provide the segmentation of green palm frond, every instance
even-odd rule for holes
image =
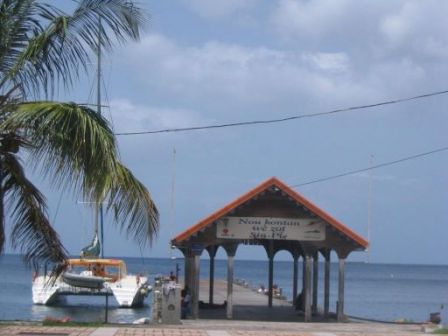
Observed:
[[[5,178],[10,174],[8,170],[8,166],[3,164],[3,158],[9,155],[13,155],[18,152],[20,148],[30,148],[30,145],[27,141],[17,134],[13,132],[0,132],[0,156],[2,159],[0,163],[0,253],[2,253],[4,249],[5,237],[5,198],[7,194],[8,190],[8,186],[5,182]],[[21,168],[20,164],[17,163],[15,166]]]
[[[101,177],[102,173],[111,169],[110,165],[111,159],[115,159],[116,155],[114,136],[105,119],[100,116],[92,109],[72,103],[63,103],[43,101],[19,104],[16,109],[0,127],[0,130],[16,130],[20,129],[23,134],[34,146],[32,151],[34,167],[40,166],[42,174],[50,178],[55,186],[64,186],[84,194],[83,196],[91,199],[100,198],[103,193],[102,187],[96,188],[97,182]]]
[[[47,218],[45,200],[43,196],[35,186],[26,178],[22,167],[19,161],[14,154],[7,153],[3,155],[2,168],[5,195],[7,195],[7,201],[12,205],[10,214],[13,222],[12,227],[11,240],[13,247],[21,250],[25,255],[25,259],[30,262],[34,260],[38,260],[45,262],[62,263],[67,257],[66,253],[55,230],[51,226]]]
[[[27,1],[11,1],[3,0],[0,5],[0,88],[2,92],[8,90],[7,85],[14,86],[15,80],[6,75],[15,65],[22,51],[26,48],[28,43],[27,38],[28,32],[33,30],[34,25],[30,19],[32,15],[30,12],[30,7]]]
[[[104,180],[108,183],[105,188],[108,192],[106,196],[108,201],[108,210],[113,210],[116,222],[121,224],[122,229],[125,229],[128,235],[132,235],[139,244],[143,245],[148,241],[151,243],[158,231],[159,215],[156,207],[150,196],[149,192],[144,185],[135,178],[131,171],[118,162],[116,162],[115,169],[109,172],[109,175],[104,175]]]
[[[73,14],[67,22],[67,32],[71,30],[78,35],[83,36],[83,42],[87,43],[93,49],[97,48],[98,38],[98,17],[101,17],[102,23],[100,31],[102,46],[110,49],[113,45],[113,40],[107,30],[111,32],[113,37],[120,43],[124,42],[130,38],[138,41],[140,28],[147,20],[142,10],[138,5],[127,0],[82,0]]]
[[[19,104],[16,109],[0,127],[0,131],[13,130],[19,130],[33,145],[30,151],[36,168],[40,166],[42,174],[51,180],[54,186],[69,188],[92,201],[109,203],[107,210],[113,210],[115,221],[141,244],[152,241],[158,230],[158,213],[148,191],[142,183],[138,181],[130,171],[120,163],[112,131],[109,127],[107,121],[90,108],[72,103],[62,103],[45,101]]]
[[[99,35],[102,46],[109,49],[113,46],[114,41],[123,42],[129,39],[139,39],[139,29],[146,19],[138,6],[127,0],[86,0],[76,1],[78,5],[72,15],[68,14],[52,6],[41,4],[34,0],[4,0],[0,6],[0,36],[6,36],[0,39],[0,69],[3,73],[0,83],[0,88],[8,81],[21,86],[22,95],[33,93],[37,93],[42,89],[51,92],[57,84],[61,83],[67,87],[71,86],[74,79],[78,78],[80,70],[86,70],[90,59],[91,51],[96,52]],[[101,17],[101,26],[98,24]]]

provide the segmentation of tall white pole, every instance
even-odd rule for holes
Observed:
[[[170,239],[172,238],[174,234],[175,222],[175,192],[176,170],[176,150],[174,146],[173,148],[172,165],[172,179],[171,192],[170,213]],[[170,258],[173,259],[171,241],[169,241],[169,248]]]
[[[369,183],[368,204],[368,208],[367,229],[367,239],[369,243],[369,246],[367,250],[367,262],[370,263],[371,251],[371,234],[372,212],[372,196],[373,174],[373,168],[372,170],[373,164],[374,156],[370,154],[369,165],[370,169],[369,170]]]

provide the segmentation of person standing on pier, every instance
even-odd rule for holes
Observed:
[[[190,304],[191,298],[190,291],[188,287],[189,286],[185,286],[183,290],[182,288],[181,295],[181,317],[182,319],[186,319],[189,314],[190,316]]]

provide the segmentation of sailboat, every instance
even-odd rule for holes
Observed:
[[[114,296],[119,306],[125,308],[142,306],[146,298],[152,289],[148,282],[148,278],[138,274],[134,275],[127,274],[126,264],[123,260],[115,259],[93,258],[67,259],[67,268],[68,270],[55,279],[51,279],[51,274],[45,274],[34,277],[32,288],[33,304],[51,305],[57,302],[59,298],[67,296],[76,295]]]
[[[103,233],[103,220],[102,203],[96,206],[95,219],[95,227],[94,236],[91,243],[80,251],[80,259],[68,259],[66,262],[66,271],[53,280],[51,274],[46,274],[33,276],[32,293],[33,304],[38,304],[49,305],[57,302],[59,298],[72,295],[93,295],[114,296],[120,307],[134,307],[143,305],[145,299],[152,290],[147,277],[142,276],[141,274],[133,275],[128,274],[125,261],[117,259],[104,259],[104,241],[98,237],[98,214],[100,215],[101,229],[101,233]],[[98,41],[97,88],[97,112],[101,115],[101,91],[100,87],[101,75],[101,40]]]

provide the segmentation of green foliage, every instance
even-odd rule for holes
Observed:
[[[433,334],[448,334],[448,328],[442,328],[434,330]]]
[[[129,39],[138,39],[141,27],[145,20],[142,10],[129,0],[75,0],[76,7],[72,13],[66,13],[59,9],[36,0],[1,0],[0,6],[0,253],[4,250],[5,234],[5,224],[11,225],[11,241],[13,246],[23,252],[27,261],[32,263],[53,262],[61,264],[66,258],[66,253],[57,234],[49,222],[45,198],[26,176],[21,162],[22,152],[27,153],[33,168],[38,170],[56,187],[76,193],[93,202],[106,202],[108,211],[112,212],[117,223],[141,244],[152,241],[158,229],[158,213],[148,191],[119,160],[114,135],[107,121],[92,109],[73,103],[56,102],[48,99],[38,99],[42,95],[49,97],[60,83],[69,88],[91,60],[92,56],[97,50],[99,40],[102,48],[111,51],[115,43],[122,43]],[[6,224],[5,217],[11,219]]]

